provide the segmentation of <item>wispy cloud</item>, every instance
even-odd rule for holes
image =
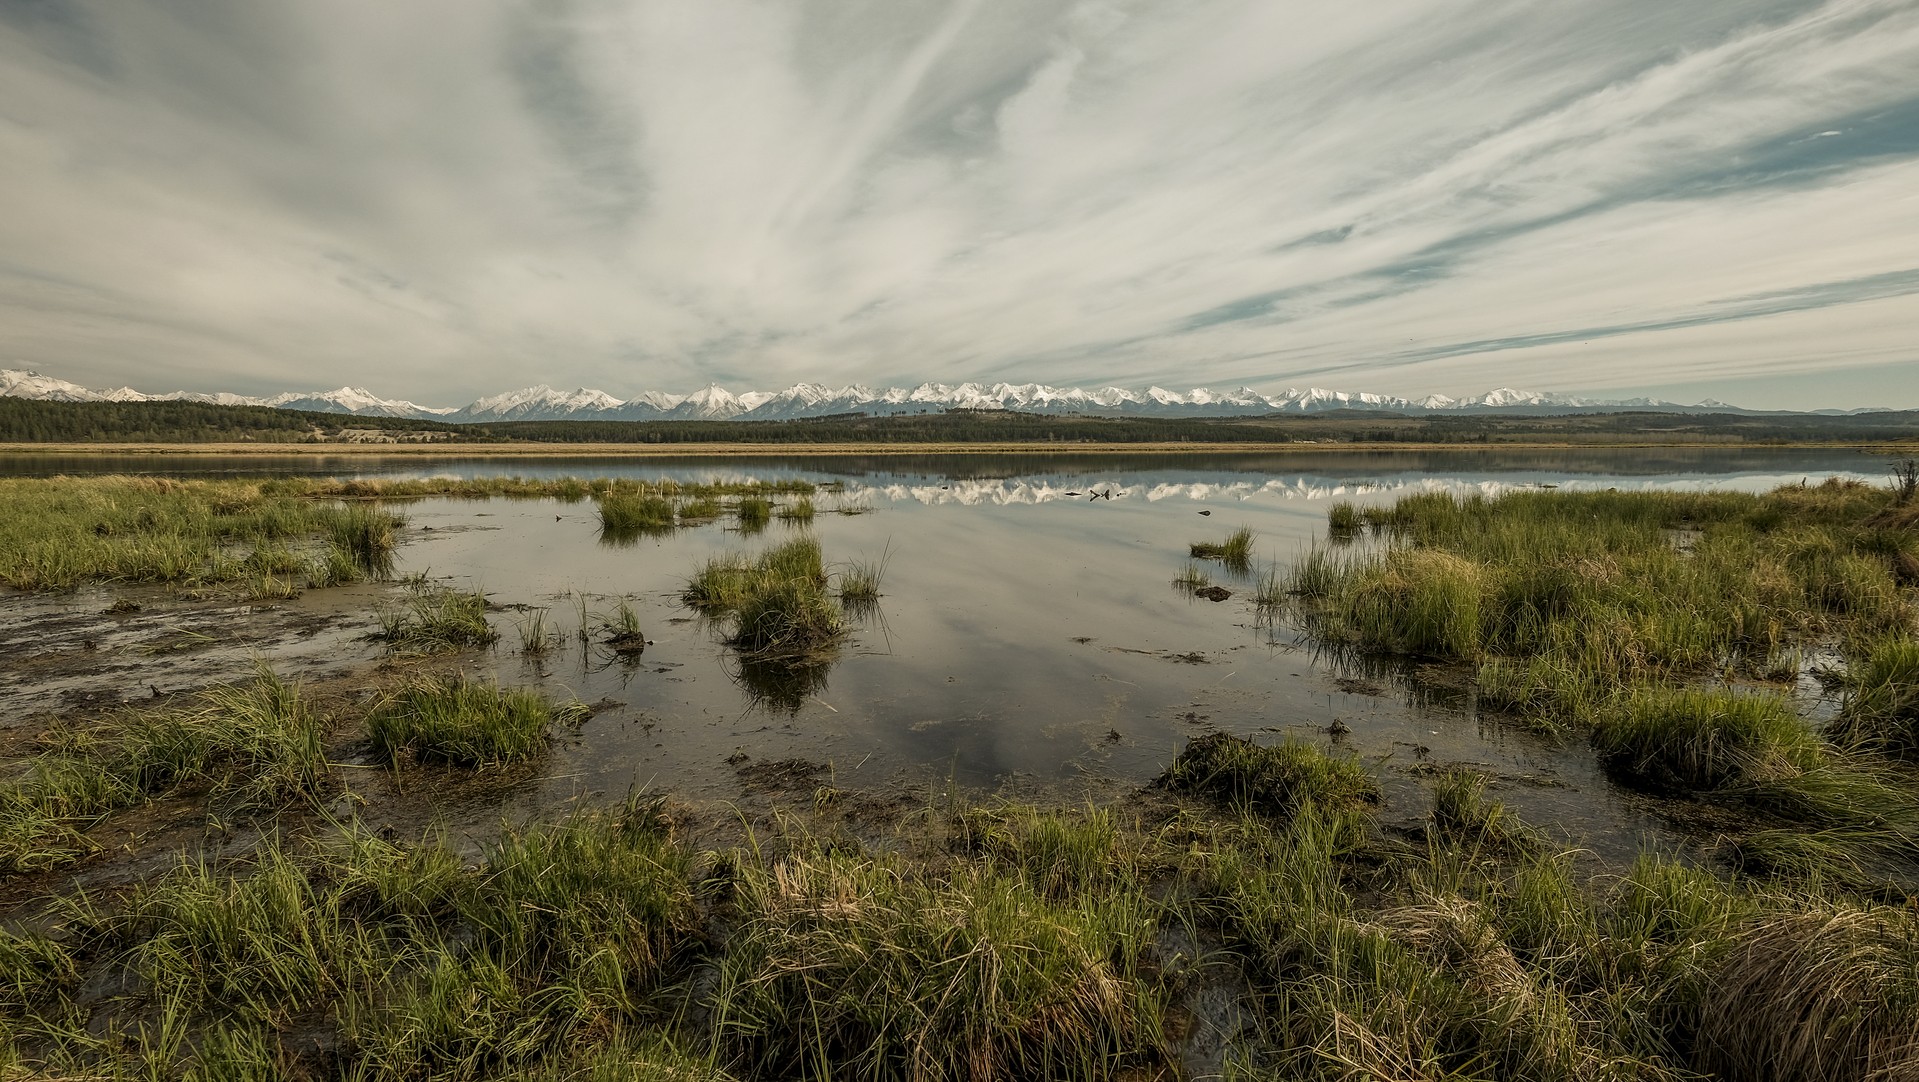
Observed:
[[[37,0],[0,6],[0,357],[86,382],[251,390],[355,381],[389,394],[441,401],[526,381],[602,385],[617,393],[703,383],[1001,378],[1083,384],[1324,382],[1404,394],[1514,384],[1566,390],[1743,381],[1832,367],[1919,360],[1919,7],[1908,0],[1532,3],[1498,0],[1100,2],[653,0],[343,0],[325,5]]]

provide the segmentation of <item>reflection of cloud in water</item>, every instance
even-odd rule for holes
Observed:
[[[1149,503],[1182,499],[1197,502],[1243,501],[1247,500],[1318,501],[1349,497],[1442,491],[1491,497],[1551,485],[1563,491],[1594,491],[1613,489],[1637,491],[1689,490],[1730,487],[1756,491],[1798,482],[1801,477],[1766,474],[1735,478],[1629,478],[1528,480],[1484,479],[1426,476],[1367,481],[1331,481],[1315,478],[1275,478],[1264,481],[1127,483],[1117,480],[1076,480],[1071,483],[1034,479],[953,480],[942,484],[846,485],[843,496],[851,503],[867,498],[927,505],[1031,505],[1067,501],[1089,502],[1092,493],[1109,494],[1112,501],[1144,500]],[[1860,474],[1844,474],[1858,479],[1872,480]]]

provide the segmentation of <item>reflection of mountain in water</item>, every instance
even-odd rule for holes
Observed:
[[[1090,500],[1095,492],[1104,500],[1156,502],[1181,499],[1196,501],[1263,500],[1310,501],[1371,494],[1440,491],[1491,496],[1550,484],[1571,491],[1611,488],[1638,489],[1688,488],[1699,483],[1669,477],[1569,480],[1559,482],[1422,476],[1370,481],[1334,481],[1318,477],[1276,478],[1264,481],[1128,481],[1113,475],[1102,479],[1049,479],[955,480],[942,484],[848,484],[844,496],[853,503],[868,499],[936,505],[1011,505]],[[1775,474],[1780,483],[1797,479]]]

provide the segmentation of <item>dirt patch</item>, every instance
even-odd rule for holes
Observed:
[[[726,760],[732,765],[742,784],[749,790],[785,792],[816,789],[821,778],[831,773],[831,767],[827,764],[796,758],[771,761],[752,761],[739,754]]]

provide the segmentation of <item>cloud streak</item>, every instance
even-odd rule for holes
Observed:
[[[1919,225],[1919,7],[1906,0],[1530,3],[1501,0],[1098,2],[463,0],[287,6],[233,0],[21,0],[0,10],[0,362],[97,384],[252,390],[358,382],[400,397],[448,399],[523,382],[603,385],[617,393],[705,384],[1000,379],[1076,384],[1333,382],[1400,395],[1517,384],[1562,391],[1714,383],[1763,406],[1767,377],[1912,360]]]

